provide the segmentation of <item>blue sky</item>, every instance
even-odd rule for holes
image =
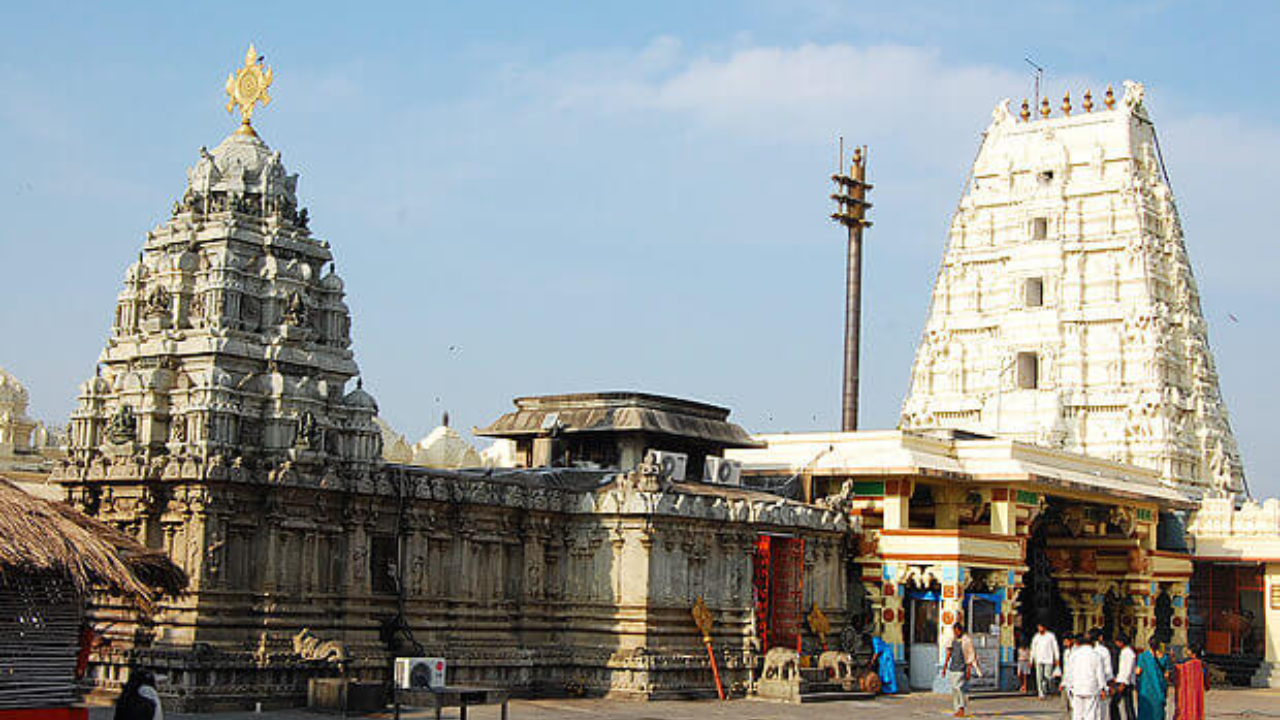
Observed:
[[[843,262],[842,233],[826,219],[836,136],[872,146],[875,211],[866,257],[863,427],[894,426],[950,217],[992,106],[1031,94],[1028,55],[1047,68],[1048,95],[1143,80],[1178,199],[1226,399],[1256,495],[1280,494],[1280,450],[1268,435],[1280,392],[1270,368],[1280,348],[1280,293],[1272,276],[1280,263],[1270,215],[1280,150],[1280,118],[1272,34],[1280,17],[1275,3],[944,3],[760,2],[265,4],[6,5],[0,15],[0,298],[0,363],[28,383],[36,416],[65,419],[107,336],[114,297],[146,230],[164,219],[202,145],[213,146],[236,126],[224,109],[223,81],[252,40],[275,69],[274,101],[254,124],[295,173],[316,234],[332,242],[353,313],[356,356],[385,416],[412,440],[426,433],[447,409],[461,427],[488,423],[521,394],[631,388],[693,397],[731,406],[735,419],[752,431],[831,429],[838,424]]]

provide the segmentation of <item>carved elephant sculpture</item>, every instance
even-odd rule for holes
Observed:
[[[851,656],[847,653],[838,651],[825,651],[819,656],[818,667],[826,671],[828,677],[838,682],[842,682],[852,679],[854,675],[853,661]]]
[[[799,656],[795,649],[788,648],[772,648],[766,653],[762,677],[771,680],[793,680],[799,678]]]

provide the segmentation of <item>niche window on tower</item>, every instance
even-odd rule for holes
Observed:
[[[1048,219],[1045,217],[1037,217],[1032,219],[1031,230],[1032,240],[1041,241],[1047,239],[1048,233]]]
[[[1043,278],[1039,277],[1032,277],[1024,279],[1023,290],[1023,295],[1024,307],[1029,308],[1037,308],[1043,306],[1043,295],[1044,287]]]
[[[1034,352],[1018,352],[1016,364],[1017,376],[1017,388],[1022,389],[1038,389],[1038,355]]]
[[[396,593],[398,584],[397,551],[396,537],[389,535],[373,535],[370,540],[370,549],[369,558],[370,568],[371,590],[376,593]]]

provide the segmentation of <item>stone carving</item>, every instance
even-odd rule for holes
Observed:
[[[145,308],[145,316],[149,318],[157,318],[169,316],[171,303],[170,295],[163,285],[156,284],[151,290],[146,297]]]
[[[299,327],[303,327],[307,325],[308,319],[308,311],[306,303],[301,294],[295,291],[288,296],[287,303],[282,318],[285,325]]]
[[[299,449],[319,452],[322,448],[324,431],[319,426],[313,414],[309,411],[304,413],[298,418],[294,446]]]
[[[323,640],[318,637],[308,628],[303,628],[292,640],[292,646],[295,654],[305,661],[320,661],[340,666],[345,665],[349,660],[347,650],[344,644],[336,640]]]
[[[1145,86],[1141,83],[1129,80],[1123,81],[1124,91],[1122,101],[1125,107],[1131,112],[1137,112],[1142,106],[1145,94]]]
[[[186,418],[181,416],[176,416],[170,419],[170,434],[169,441],[173,443],[185,443],[187,439],[187,425]]]
[[[111,417],[107,432],[107,440],[114,444],[123,444],[135,441],[137,437],[137,420],[130,405],[126,404],[121,404],[115,413]]]
[[[826,671],[829,678],[838,682],[844,682],[854,679],[854,666],[852,657],[849,653],[840,651],[825,651],[819,656],[818,667]]]
[[[792,681],[799,679],[799,656],[795,649],[775,647],[768,650],[765,657],[762,675],[762,679],[769,680]]]

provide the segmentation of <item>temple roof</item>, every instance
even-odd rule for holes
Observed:
[[[739,426],[726,420],[731,412],[726,408],[678,398],[637,392],[603,392],[523,397],[514,400],[518,410],[504,415],[487,427],[473,429],[475,435],[515,439],[534,436],[547,432],[551,424],[561,433],[598,433],[641,432],[696,439],[729,447],[748,448],[762,446]]]

